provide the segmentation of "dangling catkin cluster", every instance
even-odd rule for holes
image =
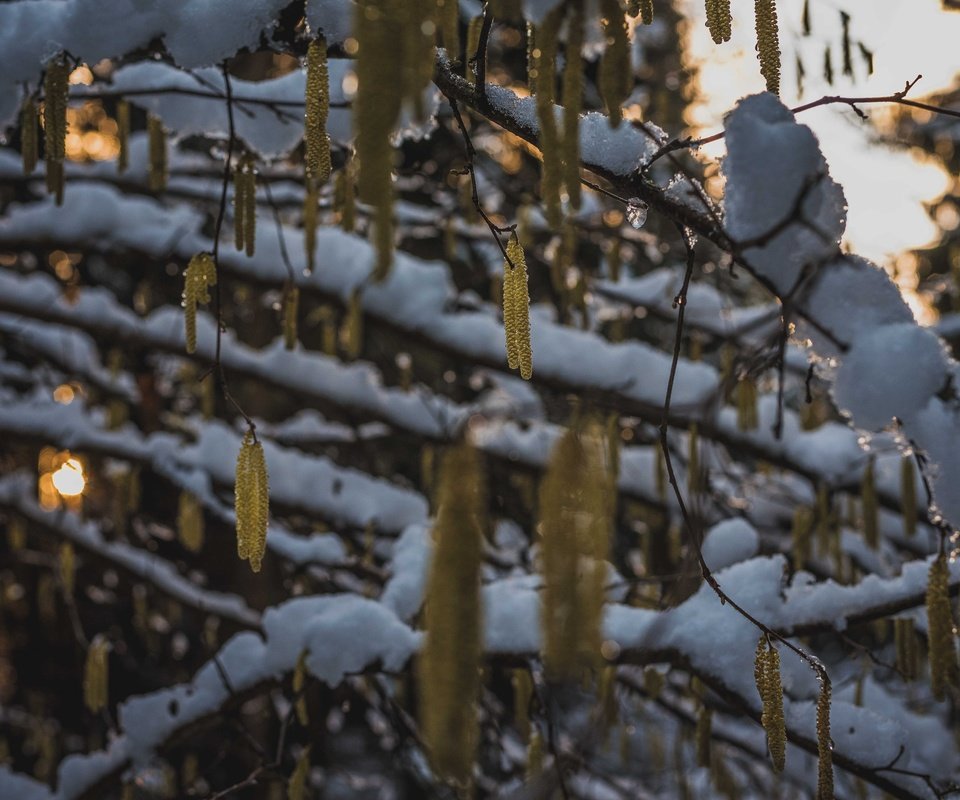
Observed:
[[[786,746],[786,733],[784,716],[779,651],[767,640],[766,636],[761,636],[756,650],[754,670],[756,684],[762,703],[761,723],[766,733],[769,752],[775,772],[780,772],[784,769]]]
[[[196,319],[197,306],[202,303],[207,305],[210,301],[209,288],[215,285],[217,281],[216,267],[212,255],[206,252],[201,252],[193,257],[190,261],[184,275],[183,303],[185,314],[185,329],[186,351],[190,354],[195,353],[197,344]]]
[[[297,344],[298,334],[299,292],[299,287],[287,285],[284,291],[282,324],[285,349],[293,350]]]
[[[20,125],[22,165],[24,175],[32,175],[38,160],[38,117],[36,107],[32,99],[28,96],[21,107],[21,121]]]
[[[528,280],[524,251],[515,232],[510,237],[507,247],[508,260],[504,261],[504,274],[502,296],[504,325],[508,365],[512,369],[519,369],[522,379],[529,380],[532,376],[532,353],[530,335]]]
[[[65,58],[61,56],[48,63],[44,80],[44,103],[43,118],[45,137],[46,180],[48,193],[55,195],[57,205],[62,204],[64,187],[64,166],[67,125],[66,116],[70,68]]]
[[[307,262],[307,273],[313,273],[315,266],[317,230],[319,218],[318,212],[319,208],[319,193],[313,182],[308,182],[304,197],[303,214],[304,236],[304,246]],[[341,176],[338,175],[338,185]]]
[[[447,52],[447,57],[451,60],[457,60],[460,51],[459,32],[459,0],[437,0],[440,22],[439,28],[443,46]]]
[[[234,222],[235,244],[237,250],[246,252],[247,256],[253,256],[255,251],[256,215],[256,176],[254,158],[248,154],[240,159],[234,172]]]
[[[437,515],[433,530],[435,548],[428,580],[424,613],[426,637],[419,661],[420,711],[421,728],[432,768],[443,779],[465,787],[470,781],[477,739],[476,700],[480,686],[481,630],[480,575],[484,522],[487,501],[481,457],[475,449],[464,444],[448,451],[441,464]]]
[[[544,583],[542,612],[544,636],[544,665],[551,680],[566,681],[576,679],[582,669],[592,667],[597,663],[601,641],[601,624],[612,508],[608,470],[604,460],[603,436],[597,425],[590,424],[583,432],[569,429],[554,447],[539,493],[539,531],[542,538],[541,558]]]
[[[533,681],[529,670],[521,668],[513,670],[512,682],[514,693],[514,713],[515,725],[522,742],[527,743],[531,735],[530,713],[530,705],[533,695]]]
[[[308,709],[304,691],[306,683],[306,661],[307,651],[303,650],[298,658],[292,679],[292,689],[295,699],[295,711],[298,721],[301,726],[306,727],[309,723]]]
[[[947,685],[956,686],[960,675],[956,650],[955,634],[949,595],[949,570],[946,557],[941,555],[931,563],[928,578],[928,584],[926,594],[926,609],[928,620],[928,650],[932,690],[936,699],[943,700]]]
[[[119,147],[117,164],[119,173],[122,174],[126,171],[129,165],[130,109],[129,101],[124,100],[119,100],[116,107],[116,117],[118,141]]]
[[[706,24],[714,42],[718,44],[728,41],[731,37],[732,27],[730,0],[706,0]]]
[[[327,120],[329,112],[329,78],[325,38],[319,36],[308,45],[305,108],[306,172],[308,185],[318,185],[327,181],[331,173],[330,140],[327,130]]]
[[[575,211],[579,210],[581,203],[580,168],[579,157],[579,119],[582,106],[583,82],[583,71],[581,55],[584,35],[584,23],[583,0],[575,0],[569,3],[570,8],[563,77],[562,103],[564,110],[563,158],[564,166],[564,183],[571,208]]]
[[[874,459],[872,455],[867,461],[861,481],[861,493],[864,539],[867,545],[875,550],[879,548],[880,543],[879,536],[878,503],[875,482],[875,474]]]
[[[239,452],[236,467],[235,502],[238,556],[249,561],[253,572],[259,572],[266,542],[269,507],[268,475],[262,445],[254,437],[249,429],[244,436]]]
[[[811,508],[800,506],[795,509],[793,517],[792,532],[792,554],[794,569],[802,569],[811,556],[811,542],[814,523],[814,515]]]
[[[149,154],[148,187],[152,192],[159,192],[165,189],[168,175],[167,170],[166,136],[162,122],[158,117],[151,114],[148,117],[148,148]]]
[[[296,763],[295,768],[289,780],[287,791],[287,800],[305,800],[307,779],[309,775],[310,767],[310,745],[306,745],[301,751]]]
[[[834,800],[834,785],[832,755],[832,743],[830,729],[831,688],[829,683],[822,681],[816,708],[816,726],[818,746],[818,780],[816,800]]]
[[[780,54],[776,0],[755,0],[756,36],[756,49],[760,63],[761,73],[765,80],[767,91],[779,95],[780,73]]]
[[[83,680],[83,691],[85,707],[92,713],[97,713],[106,707],[108,703],[108,656],[110,647],[109,642],[104,636],[98,635],[90,643],[87,650]]]
[[[178,505],[178,513],[177,522],[178,538],[182,545],[188,550],[195,553],[200,551],[203,545],[204,537],[204,519],[202,507],[196,497],[189,492],[184,491],[180,493]]]
[[[917,503],[914,458],[910,455],[904,455],[901,460],[901,509],[903,520],[905,536],[912,537],[916,534],[917,520]]]

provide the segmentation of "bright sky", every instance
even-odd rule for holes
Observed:
[[[782,99],[791,106],[830,94],[862,96],[892,94],[919,74],[924,76],[910,96],[917,98],[948,86],[960,68],[956,44],[960,39],[960,12],[943,12],[940,0],[811,0],[812,35],[805,39],[801,34],[802,0],[782,0],[778,3],[783,56]],[[949,177],[934,163],[918,154],[890,149],[870,141],[871,128],[859,122],[853,111],[836,106],[805,111],[799,118],[816,132],[834,177],[843,185],[849,206],[847,240],[855,251],[881,264],[888,264],[902,251],[931,244],[937,239],[937,230],[921,204],[937,199],[950,185]],[[689,121],[712,133],[722,127],[722,117],[741,96],[764,89],[755,51],[753,0],[731,0],[733,15],[733,39],[721,46],[714,45],[704,24],[704,0],[685,0],[690,24],[690,53],[699,63],[703,102],[692,109]],[[840,9],[850,13],[856,82],[842,75]],[[826,40],[832,43],[835,80],[832,88],[823,79],[823,52]],[[795,56],[799,50],[806,70],[804,98],[796,98]],[[875,53],[874,74],[868,78],[855,41],[860,40]],[[720,143],[705,151],[713,157],[724,153]],[[880,107],[874,106],[864,109],[879,115]]]

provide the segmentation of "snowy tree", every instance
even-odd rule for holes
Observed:
[[[913,98],[915,80],[884,96],[826,96],[791,111],[779,98],[788,31],[811,36],[811,4],[755,0],[753,18],[732,15],[729,0],[705,0],[707,31],[720,44],[746,26],[755,42],[761,91],[739,100],[713,135],[683,136],[684,89],[679,37],[690,3],[646,0],[189,0],[18,0],[0,6],[0,267],[0,517],[6,533],[0,573],[0,796],[24,798],[205,797],[505,797],[942,797],[960,790],[954,723],[960,688],[953,605],[960,574],[951,557],[960,514],[960,375],[948,343],[918,321],[887,272],[845,246],[847,200],[802,112],[822,105],[911,107],[947,120],[960,112]],[[841,11],[839,43],[825,46],[825,78],[873,67],[875,54]],[[722,139],[726,154],[718,164],[699,148]]]

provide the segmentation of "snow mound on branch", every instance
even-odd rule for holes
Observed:
[[[744,519],[736,518],[721,522],[711,528],[706,535],[702,547],[702,552],[707,565],[714,571],[725,568],[735,563],[744,561],[756,555],[759,550],[759,536],[751,524]]]
[[[864,427],[870,429],[882,429],[895,417],[906,419],[915,415],[945,383],[948,365],[942,342],[935,334],[912,323],[900,323],[884,326],[857,338],[837,372],[833,395],[838,407]]]
[[[780,293],[789,292],[796,284],[804,268],[815,265],[835,254],[846,224],[846,204],[841,187],[829,177],[826,163],[815,136],[807,126],[797,124],[791,112],[773,95],[766,93],[745,98],[726,119],[726,137],[728,153],[723,166],[726,182],[725,207],[727,231],[736,242],[767,240],[746,249],[743,255],[759,275],[769,280]]]
[[[328,44],[341,42],[350,35],[353,11],[353,4],[344,2],[340,0],[307,0],[306,7],[306,16],[311,32],[322,33]]]

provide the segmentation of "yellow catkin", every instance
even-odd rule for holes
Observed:
[[[861,493],[863,524],[863,533],[866,544],[874,550],[878,549],[880,545],[879,529],[878,504],[875,482],[875,470],[874,459],[872,455],[867,461],[861,480]]]
[[[561,4],[547,14],[535,34],[536,46],[534,51],[535,59],[534,82],[535,100],[540,136],[539,144],[543,159],[541,175],[541,194],[549,227],[555,230],[561,225],[561,209],[562,157],[561,144],[554,111],[556,72],[557,41],[565,7]]]
[[[125,100],[118,100],[116,108],[116,115],[117,133],[119,149],[117,163],[118,172],[122,174],[128,169],[129,165],[130,108],[129,102]]]
[[[688,436],[687,488],[691,499],[701,491],[701,475],[699,449],[699,441],[698,426],[694,423],[690,425]]]
[[[627,99],[632,89],[633,79],[631,56],[626,19],[619,0],[601,0],[601,9],[603,29],[606,45],[598,67],[598,86],[611,126],[616,128],[622,120],[621,106]]]
[[[830,731],[830,719],[831,689],[829,684],[824,682],[821,686],[816,708],[816,725],[818,748],[818,779],[816,800],[834,800],[834,785],[832,755],[832,743]]]
[[[431,765],[439,777],[464,787],[470,782],[478,734],[476,700],[480,687],[481,630],[480,575],[483,535],[487,499],[481,456],[469,445],[459,445],[446,453],[441,465],[437,515],[433,529],[435,549],[428,579],[424,614],[426,635],[418,666],[422,733]]]
[[[326,42],[322,36],[313,40],[308,46],[305,103],[306,176],[309,182],[322,183],[327,181],[331,173],[330,141],[327,129],[327,120],[329,112],[329,78]]]
[[[44,80],[44,104],[43,117],[45,140],[46,180],[48,193],[55,195],[57,205],[62,204],[64,187],[64,163],[66,148],[67,123],[66,118],[70,66],[64,57],[60,56],[47,64]]]
[[[299,292],[299,288],[295,286],[287,286],[284,292],[282,325],[285,349],[289,350],[293,350],[297,344],[298,334]]]
[[[907,617],[901,617],[894,620],[894,629],[896,660],[896,667],[902,673],[905,680],[912,680],[916,678],[919,672],[919,652],[917,639],[914,629],[914,623],[912,619]]]
[[[309,718],[306,698],[304,692],[306,684],[306,677],[307,673],[306,664],[307,651],[305,649],[298,658],[292,679],[292,690],[294,695],[295,711],[299,724],[305,727],[309,724]]]
[[[356,134],[356,151],[359,162],[358,186],[360,199],[373,207],[373,224],[375,232],[376,258],[374,274],[377,281],[385,278],[392,262],[393,238],[392,206],[393,202],[392,168],[394,151],[390,141],[391,132],[399,116],[404,93],[397,90],[397,69],[402,68],[406,55],[404,37],[397,35],[404,27],[398,0],[379,1],[363,0],[355,5],[355,35],[358,45],[358,54],[355,62],[358,86],[353,105],[354,130]]]
[[[459,5],[458,0],[437,0],[440,20],[439,30],[442,40],[442,44],[446,51],[447,57],[451,60],[456,60],[460,53],[459,30]]]
[[[756,38],[756,49],[760,63],[761,73],[765,80],[767,90],[775,94],[779,94],[780,82],[780,52],[776,0],[755,0]]]
[[[511,234],[506,250],[508,258],[504,261],[503,302],[504,327],[508,366],[512,369],[520,369],[522,379],[529,380],[532,375],[532,353],[530,337],[528,279],[524,251],[515,232]]]
[[[309,183],[304,196],[303,214],[304,236],[304,247],[307,265],[307,273],[313,273],[315,266],[317,234],[319,215],[319,192],[313,184]],[[338,185],[342,171],[337,177]]]
[[[75,583],[76,561],[74,548],[71,542],[63,542],[60,546],[58,556],[58,564],[60,581],[64,594],[68,596],[73,595]]]
[[[26,536],[27,532],[25,520],[21,517],[17,516],[10,516],[7,522],[7,540],[11,551],[15,551],[22,550],[26,544]]]
[[[247,207],[245,196],[247,185],[243,170],[243,164],[242,159],[233,170],[233,198],[234,220],[234,244],[237,251],[244,251],[245,222],[244,218]]]
[[[732,21],[730,5],[730,0],[706,0],[706,24],[713,40],[717,44],[729,41],[731,37],[732,27]]]
[[[235,246],[238,251],[245,251],[248,256],[253,256],[255,249],[256,221],[256,179],[255,164],[252,156],[246,155],[240,159],[234,172],[234,218]]]
[[[87,650],[83,680],[83,691],[85,707],[92,713],[98,713],[108,705],[108,687],[109,679],[108,666],[109,660],[108,656],[110,647],[109,642],[104,636],[98,635],[90,643]]]
[[[165,189],[168,175],[167,170],[167,150],[166,135],[161,119],[151,114],[148,118],[148,148],[149,154],[148,187],[152,192],[160,192]]]
[[[480,35],[483,23],[483,15],[472,17],[468,23],[465,56],[465,77],[469,83],[474,84],[476,80],[476,75],[475,66],[470,62],[475,58],[479,45]]]
[[[611,520],[610,484],[603,451],[603,437],[599,425],[589,424],[584,431],[569,429],[556,444],[540,487],[539,502],[539,529],[542,539],[541,561],[544,580],[542,616],[544,635],[544,664],[548,675],[552,680],[567,681],[577,679],[582,669],[594,666],[598,660],[601,641],[601,623]]]
[[[637,7],[642,24],[647,25],[651,25],[654,20],[654,11],[653,0],[638,0]]]
[[[956,686],[960,675],[956,650],[955,633],[949,594],[949,571],[946,557],[941,555],[931,563],[928,578],[928,584],[926,594],[926,609],[928,620],[928,649],[932,690],[935,698],[941,701],[945,696],[947,686]]]
[[[904,533],[908,538],[915,535],[917,527],[917,500],[914,458],[910,455],[906,455],[901,458],[901,508],[903,517]]]
[[[287,790],[287,800],[305,800],[306,794],[306,787],[310,769],[310,746],[308,745],[302,749],[297,760],[295,768],[289,780]]]
[[[249,560],[253,572],[259,572],[265,548],[269,510],[268,476],[262,444],[255,440],[253,433],[248,430],[243,439],[237,459],[235,489],[235,504],[238,554],[241,559]]]
[[[533,681],[528,669],[514,669],[512,677],[512,684],[514,692],[514,714],[515,724],[522,743],[528,743],[531,734],[530,705],[533,695]]]
[[[766,641],[766,637],[760,638],[755,659],[755,679],[762,702],[761,722],[766,732],[768,748],[775,772],[780,772],[784,769],[786,748],[786,736],[780,666],[779,652]]]
[[[341,340],[345,355],[350,360],[356,359],[363,350],[363,316],[360,290],[358,289],[352,293],[347,305],[347,310],[341,333]]]
[[[709,767],[711,760],[710,756],[711,746],[712,711],[709,708],[701,704],[697,716],[695,730],[695,750],[697,767]]]
[[[177,520],[178,538],[181,544],[188,550],[195,553],[201,551],[204,540],[204,519],[202,507],[197,498],[189,492],[184,491],[180,493],[178,505],[178,516]]]
[[[811,556],[811,539],[814,523],[814,515],[812,509],[801,506],[794,510],[791,536],[792,542],[792,554],[794,569],[802,569]]]
[[[528,780],[534,778],[542,772],[544,756],[544,746],[543,739],[539,731],[535,731],[530,735],[529,744],[527,750],[527,776]]]
[[[581,202],[580,169],[579,160],[579,119],[582,106],[583,84],[583,73],[581,54],[584,32],[584,21],[583,0],[574,0],[570,5],[563,82],[562,104],[564,108],[563,158],[564,166],[564,182],[571,209],[575,211],[579,210]]]
[[[206,252],[202,252],[192,257],[184,274],[183,306],[185,313],[185,333],[186,351],[191,354],[195,352],[197,345],[196,314],[198,305],[211,303],[209,288],[215,285],[217,281],[216,269],[212,254]]]
[[[756,430],[758,426],[757,387],[753,379],[749,377],[745,377],[737,383],[736,391],[737,409],[737,426],[740,431],[747,431]]]
[[[28,176],[34,172],[38,159],[38,118],[36,106],[31,98],[27,98],[22,105],[20,119],[21,153],[23,173]]]
[[[341,230],[351,233],[355,230],[356,209],[355,198],[356,192],[353,161],[349,159],[337,176],[334,193],[334,209],[339,216]]]

